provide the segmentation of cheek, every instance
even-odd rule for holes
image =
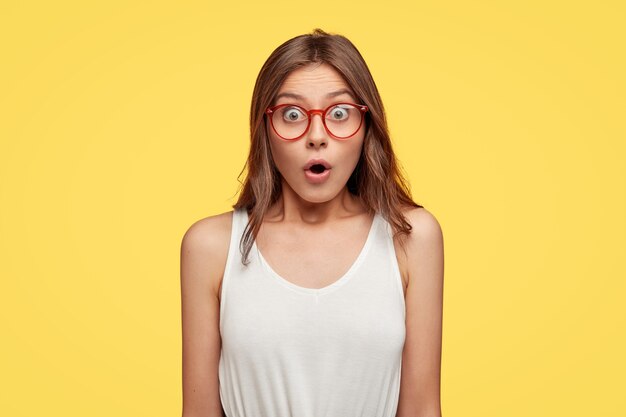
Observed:
[[[362,138],[350,144],[346,147],[345,153],[342,159],[350,166],[350,173],[354,169],[360,158],[362,152],[363,144],[363,140]]]
[[[269,141],[271,153],[273,158],[274,163],[280,172],[282,173],[286,170],[290,169],[294,163],[294,157],[290,155],[289,147],[290,143],[279,142],[277,138],[270,137]]]

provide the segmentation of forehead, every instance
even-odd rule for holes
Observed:
[[[296,69],[289,74],[279,89],[276,97],[276,101],[282,98],[284,100],[297,100],[299,96],[306,101],[307,99],[314,102],[319,102],[328,99],[327,94],[335,92],[344,91],[348,94],[338,95],[334,96],[340,98],[342,97],[347,98],[351,96],[354,100],[354,94],[352,90],[339,73],[330,65],[323,63],[321,64],[315,63]]]

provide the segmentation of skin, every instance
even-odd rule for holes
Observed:
[[[309,288],[322,288],[332,283],[346,272],[362,248],[373,220],[358,199],[348,192],[346,184],[358,161],[364,138],[364,124],[355,136],[343,141],[332,138],[324,128],[321,118],[315,115],[309,130],[299,141],[285,142],[270,129],[270,147],[274,161],[282,177],[283,193],[278,202],[268,211],[257,237],[257,247],[275,271],[295,284]],[[405,240],[406,253],[401,249],[399,240],[393,240],[403,283],[406,308],[406,338],[403,356],[400,396],[396,417],[441,417],[440,388],[443,288],[443,238],[441,228],[435,217],[424,208],[410,208],[403,213],[414,229]],[[219,395],[218,367],[221,347],[219,328],[220,291],[229,245],[233,211],[198,220],[187,231],[181,244],[181,295],[183,338],[183,417],[211,417],[224,416]],[[301,95],[305,99],[281,98],[274,104],[293,103],[309,109],[323,109],[337,101],[357,102],[347,94],[327,99],[328,93],[349,87],[335,70],[326,64],[312,64],[294,71],[285,80],[278,93],[289,92]],[[310,184],[305,180],[303,166],[310,158],[325,158],[332,166],[330,177],[324,184]]]

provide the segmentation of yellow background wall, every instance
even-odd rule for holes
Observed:
[[[183,233],[197,219],[231,210],[248,147],[248,113],[254,81],[266,57],[283,41],[318,27],[350,37],[369,64],[386,106],[395,149],[412,184],[413,197],[436,216],[444,231],[446,257],[442,378],[443,416],[625,416],[625,385],[626,171],[624,3],[617,1],[428,1],[331,1],[305,2],[274,0],[266,2],[15,1],[0,4],[0,326],[0,414],[4,416],[180,416],[181,404],[181,363],[179,253]]]

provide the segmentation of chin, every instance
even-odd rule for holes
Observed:
[[[324,189],[319,187],[318,189],[308,189],[305,191],[297,192],[298,196],[302,199],[308,202],[313,203],[324,203],[329,201],[336,197],[342,189],[332,189],[328,188]]]
[[[318,204],[325,203],[332,200],[332,197],[328,198],[330,197],[319,195],[307,196],[299,194],[299,197],[303,200],[309,203]]]

